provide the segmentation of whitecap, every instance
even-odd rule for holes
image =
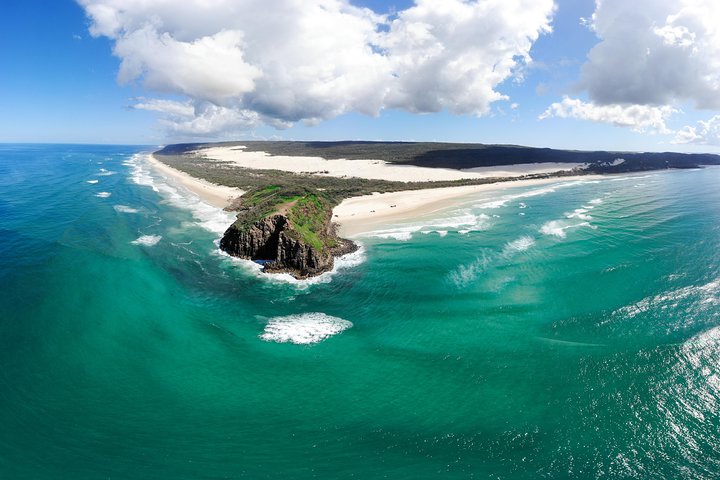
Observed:
[[[393,239],[401,241],[407,241],[412,238],[412,234],[421,230],[424,226],[411,226],[407,227],[404,227],[392,229],[388,229],[373,231],[365,235],[376,238],[385,239]]]
[[[87,180],[86,183],[91,184],[96,184],[100,181],[98,180]]]
[[[565,238],[566,236],[565,230],[567,227],[563,225],[561,221],[555,220],[546,223],[541,227],[540,231],[542,234],[555,236],[561,238]]]
[[[566,218],[577,218],[583,220],[591,220],[592,218],[591,216],[586,213],[590,210],[587,208],[577,208],[579,209],[575,209],[572,213],[567,213],[565,214]]]
[[[159,235],[144,235],[139,237],[135,240],[130,243],[137,245],[141,245],[150,247],[155,245],[163,238]]]
[[[318,312],[307,313],[271,318],[259,338],[265,341],[281,343],[306,344],[318,343],[326,339],[352,327],[352,323],[339,317],[335,317]]]
[[[518,252],[525,251],[535,245],[535,239],[529,236],[523,236],[515,240],[507,243],[504,249],[504,253]]]
[[[555,236],[562,239],[566,238],[566,230],[573,228],[583,227],[587,227],[593,229],[597,229],[597,227],[593,225],[586,221],[580,223],[574,224],[568,224],[562,221],[558,220],[554,220],[546,223],[540,228],[540,232],[545,235]]]
[[[114,209],[119,213],[127,213],[132,214],[137,213],[140,211],[138,209],[130,207],[126,205],[114,205]]]
[[[111,194],[110,192],[106,192],[102,191],[104,192],[99,192],[95,194],[96,197],[103,198],[107,198],[111,196]]]
[[[467,286],[472,283],[478,278],[480,274],[486,270],[491,260],[489,256],[485,255],[477,258],[469,264],[465,265],[460,265],[448,274],[448,280],[457,287],[462,288]]]
[[[102,170],[101,173],[98,173],[97,176],[109,176],[114,175],[118,172],[103,170],[105,169],[100,169]]]
[[[598,205],[602,203],[604,201],[600,198],[595,198],[597,199],[590,200],[588,203],[591,205]]]

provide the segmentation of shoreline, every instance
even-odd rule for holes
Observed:
[[[153,154],[149,153],[145,158],[152,169],[164,176],[171,181],[179,184],[208,204],[221,209],[228,207],[235,198],[242,196],[245,192],[238,188],[215,184],[203,179],[197,178],[169,166],[155,158]]]
[[[574,176],[561,176],[538,179],[507,180],[488,184],[401,191],[368,195],[348,198],[333,209],[333,220],[338,226],[340,236],[352,238],[398,221],[406,221],[428,215],[456,205],[458,199],[481,193],[497,192],[501,194],[509,189],[585,180],[593,180],[604,177],[604,175],[578,175]]]
[[[457,199],[483,193],[497,192],[499,196],[508,189],[601,178],[606,175],[567,175],[536,179],[519,179],[507,176],[507,180],[485,184],[408,190],[351,197],[344,200],[332,210],[332,222],[338,226],[338,234],[342,237],[351,239],[395,222],[404,222],[457,205]],[[152,155],[147,154],[148,162],[156,171],[181,185],[210,205],[223,209],[230,205],[232,200],[246,193],[240,189],[211,183],[205,180],[197,178],[163,163]],[[521,168],[529,165],[519,164],[518,165],[499,167],[511,170],[519,176],[525,173]],[[402,166],[403,170],[422,167]]]

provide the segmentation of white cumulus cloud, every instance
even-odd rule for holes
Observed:
[[[675,133],[665,126],[669,117],[680,111],[677,106],[690,104],[699,109],[716,110],[720,108],[720,2],[713,0],[596,0],[596,8],[592,18],[583,20],[598,36],[600,42],[589,51],[587,61],[582,67],[579,86],[587,95],[589,102],[566,98],[560,102],[552,104],[540,118],[563,117],[584,119],[627,127],[636,131],[666,134]],[[676,140],[691,137],[693,131],[701,131],[703,126],[685,127]]]
[[[581,84],[586,89],[591,100],[602,105],[618,103],[653,105],[665,105],[691,101],[700,109],[720,109],[720,7],[720,2],[712,0],[603,0],[598,2],[591,24],[601,41],[588,53],[588,62],[583,66]]]
[[[598,105],[591,102],[584,102],[578,99],[564,97],[562,101],[554,103],[541,115],[540,119],[555,117],[562,118],[572,118],[612,124],[622,127],[627,127],[637,132],[644,132],[666,134],[673,133],[666,127],[666,120],[677,110],[670,106],[624,105],[615,104],[609,105]]]
[[[707,121],[699,121],[696,126],[686,126],[676,132],[673,143],[678,144],[686,144],[690,143],[708,145],[720,146],[720,115],[716,115]]]
[[[135,107],[162,113],[170,131],[212,135],[263,123],[284,127],[300,120],[311,124],[352,111],[376,116],[385,107],[424,113],[446,109],[454,113],[481,115],[488,113],[492,102],[508,98],[498,90],[503,81],[520,76],[523,68],[531,62],[530,49],[539,36],[550,31],[554,0],[418,0],[409,8],[387,17],[351,4],[348,0],[245,0],[78,0],[89,18],[91,35],[108,37],[113,43],[113,53],[121,60],[118,79],[122,83],[139,82],[151,92],[185,98],[181,102],[156,99],[143,99]]]

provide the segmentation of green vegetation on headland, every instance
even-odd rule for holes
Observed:
[[[184,144],[167,146],[153,155],[159,160],[176,169],[217,184],[240,188],[247,192],[229,208],[238,212],[236,222],[229,227],[221,241],[221,248],[232,255],[266,262],[265,269],[269,271],[286,271],[300,278],[318,274],[333,268],[333,256],[352,251],[353,243],[337,237],[332,220],[332,209],[346,198],[380,192],[482,184],[523,179],[556,177],[589,173],[614,173],[671,168],[695,168],[702,165],[720,164],[720,156],[707,154],[613,152],[582,152],[499,145],[387,142],[271,142],[245,141],[210,144]],[[548,162],[589,164],[585,170],[558,172],[554,174],[533,174],[511,178],[492,178],[429,182],[407,182],[321,176],[307,173],[300,174],[275,170],[258,170],[239,167],[231,162],[209,160],[202,155],[202,148],[215,146],[242,147],[247,151],[263,151],[273,155],[298,156],[319,156],[328,159],[370,159],[435,168],[460,168]]]

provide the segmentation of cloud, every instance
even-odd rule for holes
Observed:
[[[664,134],[673,133],[667,127],[665,122],[677,110],[669,106],[623,105],[598,105],[591,102],[584,102],[578,99],[573,99],[566,96],[561,102],[554,103],[539,117],[541,120],[553,117],[564,118],[572,118],[604,123],[610,123],[617,126],[630,128],[634,131],[642,133],[644,132]]]
[[[437,112],[445,109],[458,114],[485,115],[494,101],[508,99],[498,88],[506,80],[520,77],[525,66],[531,63],[530,49],[539,36],[550,31],[554,0],[416,0],[413,6],[387,17],[350,4],[348,0],[275,0],[271,9],[265,0],[186,0],[180,3],[167,0],[78,0],[89,18],[91,35],[109,37],[113,42],[113,52],[121,61],[118,79],[121,83],[139,82],[150,91],[187,99],[179,104],[163,103],[158,99],[140,101],[136,107],[161,113],[170,131],[210,135],[261,123],[284,127],[300,120],[311,124],[352,111],[374,116],[387,107],[419,113]]]
[[[708,0],[598,0],[590,25],[601,40],[589,53],[587,63],[583,66],[580,84],[593,102],[600,105],[617,104],[667,105],[691,102],[701,109],[720,109],[720,30],[717,23],[720,18],[720,1]]]
[[[171,135],[186,136],[213,137],[217,132],[232,133],[245,131],[258,126],[261,122],[260,116],[255,112],[249,110],[224,107],[208,102],[180,101],[161,99],[138,99],[132,108],[160,113],[163,117],[161,123]]]
[[[698,121],[696,127],[686,126],[677,131],[674,139],[671,143],[680,144],[688,144],[690,143],[708,145],[720,146],[720,115],[716,115],[707,121]]]
[[[696,134],[702,136],[703,127],[685,127],[680,133],[667,129],[666,122],[674,113],[681,111],[675,106],[691,104],[700,109],[720,109],[720,31],[717,27],[717,20],[720,16],[720,1],[707,0],[596,0],[596,9],[590,19],[581,19],[581,23],[589,27],[601,40],[589,51],[587,61],[582,67],[578,90],[586,92],[589,102],[564,97],[561,102],[554,103],[539,117],[543,119],[551,117],[572,118],[608,123],[642,132],[665,134],[677,133],[676,143],[687,143]]]

